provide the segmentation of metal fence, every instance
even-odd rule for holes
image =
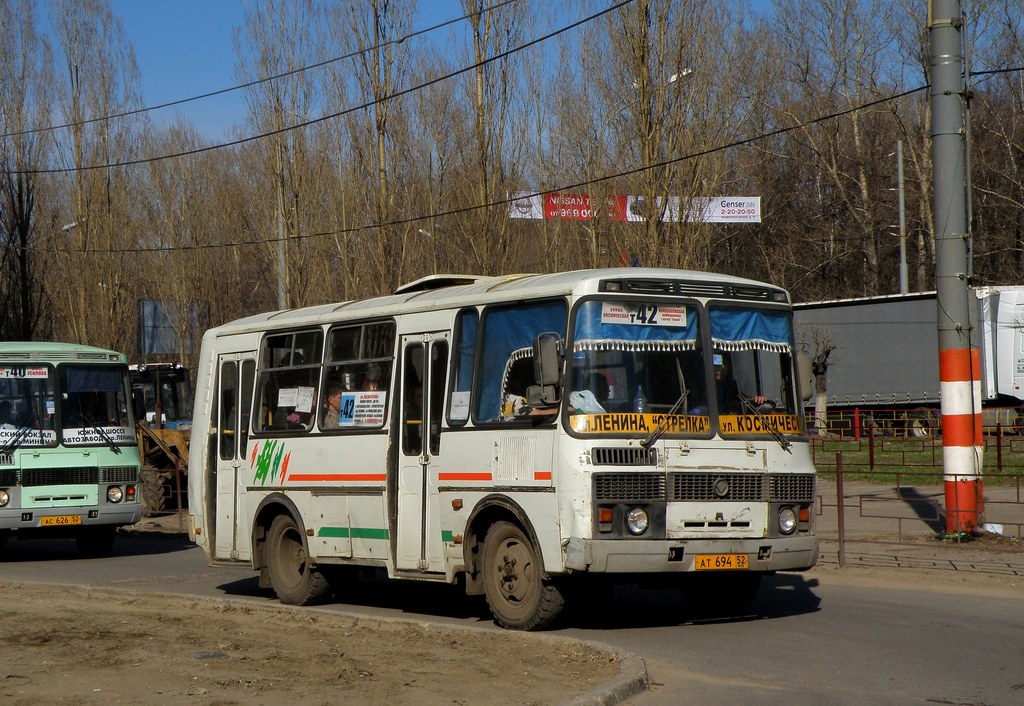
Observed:
[[[839,564],[844,564],[848,548],[855,544],[862,553],[867,548],[890,554],[924,555],[982,549],[998,563],[1000,555],[1024,565],[1024,436],[1006,433],[1000,425],[986,428],[982,473],[983,500],[980,506],[984,532],[969,536],[947,536],[945,495],[941,439],[882,433],[871,427],[858,438],[838,436],[812,438],[813,459],[818,472],[816,532],[823,543],[836,543]]]

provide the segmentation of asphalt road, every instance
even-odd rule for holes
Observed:
[[[599,607],[573,613],[556,634],[594,640],[641,656],[647,663],[652,689],[627,701],[640,706],[699,703],[792,704],[1024,704],[1024,580],[1019,576],[970,575],[964,572],[882,568],[839,568],[825,564],[805,574],[783,574],[767,579],[748,616],[722,621],[693,621],[677,592],[620,587]],[[255,574],[247,570],[208,567],[200,550],[174,536],[144,535],[120,537],[112,556],[97,561],[78,558],[73,541],[9,542],[0,561],[3,580],[70,584],[273,602],[257,585]],[[391,618],[407,617],[475,627],[493,627],[483,600],[467,597],[454,587],[389,581],[371,576],[355,586],[328,609]]]

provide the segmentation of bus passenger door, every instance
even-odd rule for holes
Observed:
[[[444,570],[443,551],[439,518],[437,474],[442,455],[441,424],[449,351],[448,333],[438,332],[402,337],[402,364],[398,391],[401,397],[399,423],[395,428],[399,453],[397,482],[389,485],[397,495],[396,568],[407,571],[440,572]]]
[[[255,371],[255,359],[253,353],[221,355],[218,364],[216,438],[216,491],[214,503],[214,558],[222,560],[240,559],[240,549],[249,556],[249,519],[239,514],[245,508],[241,501],[247,482],[247,444]]]

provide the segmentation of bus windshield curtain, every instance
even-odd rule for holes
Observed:
[[[714,308],[709,311],[712,341],[714,349],[729,351],[762,350],[789,354],[791,350],[791,328],[789,312],[762,310],[747,310],[720,308]]]
[[[696,307],[687,307],[685,326],[613,323],[602,322],[602,302],[592,301],[581,306],[576,317],[575,334],[573,348],[574,352],[606,350],[633,351],[654,351],[695,350],[698,338],[698,321]]]

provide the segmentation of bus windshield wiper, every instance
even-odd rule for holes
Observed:
[[[641,446],[647,450],[667,429],[670,417],[674,416],[686,400],[688,396],[689,391],[685,384],[685,380],[678,360],[676,360],[677,371],[680,387],[682,391],[680,396],[676,401],[667,414],[662,417],[658,424],[648,437],[641,442]]]
[[[746,397],[741,394],[740,401],[742,406],[745,411],[767,421],[766,415],[759,409],[759,405],[755,404],[751,398]],[[771,425],[766,422],[765,427],[770,435],[780,444],[785,451],[792,453],[791,449],[792,443],[780,432]]]
[[[7,454],[19,447],[32,429],[28,426],[19,428],[14,436],[0,448],[0,454]]]
[[[90,417],[83,415],[83,419],[110,447],[115,454],[121,454],[121,449],[105,431]]]

